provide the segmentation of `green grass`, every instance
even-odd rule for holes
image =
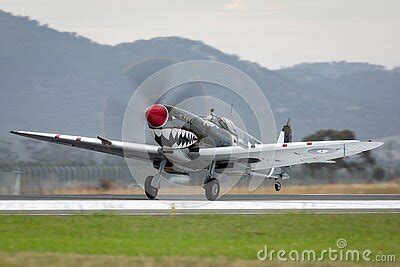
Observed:
[[[168,216],[130,216],[108,215],[44,216],[0,215],[0,252],[5,253],[30,252],[72,254],[94,254],[159,258],[168,257],[201,258],[205,257],[244,260],[256,260],[256,254],[266,244],[273,249],[297,250],[312,249],[319,251],[329,247],[336,248],[336,239],[345,238],[348,243],[348,249],[369,249],[374,253],[395,254],[398,259],[400,255],[400,214],[274,214],[270,215],[190,215]]]

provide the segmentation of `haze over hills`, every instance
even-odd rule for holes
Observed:
[[[160,58],[154,64],[172,63],[200,59],[216,60],[229,64],[243,71],[253,79],[268,97],[279,129],[288,117],[292,119],[295,130],[295,139],[299,140],[304,136],[320,129],[352,129],[360,139],[398,135],[400,131],[400,72],[398,68],[389,71],[383,67],[366,63],[333,62],[323,63],[308,63],[273,71],[252,62],[241,60],[238,56],[226,54],[201,42],[177,37],[163,37],[120,44],[115,46],[101,45],[73,33],[59,32],[26,17],[18,17],[0,10],[0,88],[2,95],[0,99],[0,139],[9,138],[8,130],[21,129],[78,134],[93,136],[103,134],[111,138],[120,139],[122,122],[125,108],[135,88],[124,73],[126,68],[148,59]]]

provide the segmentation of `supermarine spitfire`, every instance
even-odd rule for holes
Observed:
[[[213,111],[207,116],[197,116],[185,110],[169,105],[153,104],[144,111],[149,129],[153,132],[155,141],[158,145],[143,144],[111,140],[99,136],[95,138],[58,134],[22,131],[10,131],[14,134],[55,143],[146,161],[151,161],[158,174],[149,176],[145,180],[145,194],[150,199],[156,198],[161,184],[161,179],[165,173],[190,176],[196,173],[205,173],[202,184],[207,200],[215,200],[219,197],[220,185],[217,175],[222,172],[227,175],[236,175],[274,179],[276,192],[281,189],[280,180],[290,178],[288,169],[292,165],[307,163],[334,163],[334,159],[346,157],[376,148],[384,144],[380,142],[362,142],[355,140],[292,142],[292,132],[289,120],[283,128],[276,143],[263,144],[251,135],[239,128],[229,119],[215,115]]]

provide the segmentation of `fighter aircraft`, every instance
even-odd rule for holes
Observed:
[[[380,142],[361,142],[357,140],[321,141],[292,142],[292,131],[289,119],[282,129],[276,143],[263,144],[255,138],[235,125],[230,119],[215,115],[213,110],[207,116],[198,116],[174,106],[159,104],[153,104],[147,108],[144,114],[149,128],[153,133],[155,141],[158,145],[117,141],[98,136],[95,138],[58,134],[22,131],[13,131],[9,133],[50,142],[146,161],[151,161],[157,173],[146,178],[144,186],[146,196],[150,199],[156,198],[161,184],[161,179],[165,173],[190,176],[195,173],[204,173],[204,179],[202,183],[206,198],[212,201],[218,198],[220,190],[219,173],[237,175],[239,170],[241,176],[275,179],[275,190],[280,192],[281,186],[280,181],[290,177],[289,166],[306,163],[334,163],[334,159],[342,158],[376,148],[384,144]]]

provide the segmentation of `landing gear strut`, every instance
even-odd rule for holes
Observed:
[[[160,163],[160,164],[158,172],[155,176],[148,176],[145,181],[145,195],[150,199],[154,199],[157,197],[159,188],[160,188],[161,182],[161,175],[164,170],[165,164],[166,166],[166,162],[165,160]]]
[[[219,195],[220,189],[220,184],[218,180],[219,179],[214,178],[215,161],[214,163],[214,161],[210,164],[209,169],[209,173],[205,179],[203,183],[203,187],[205,190],[205,194],[206,198],[210,201],[213,201],[217,199]]]

